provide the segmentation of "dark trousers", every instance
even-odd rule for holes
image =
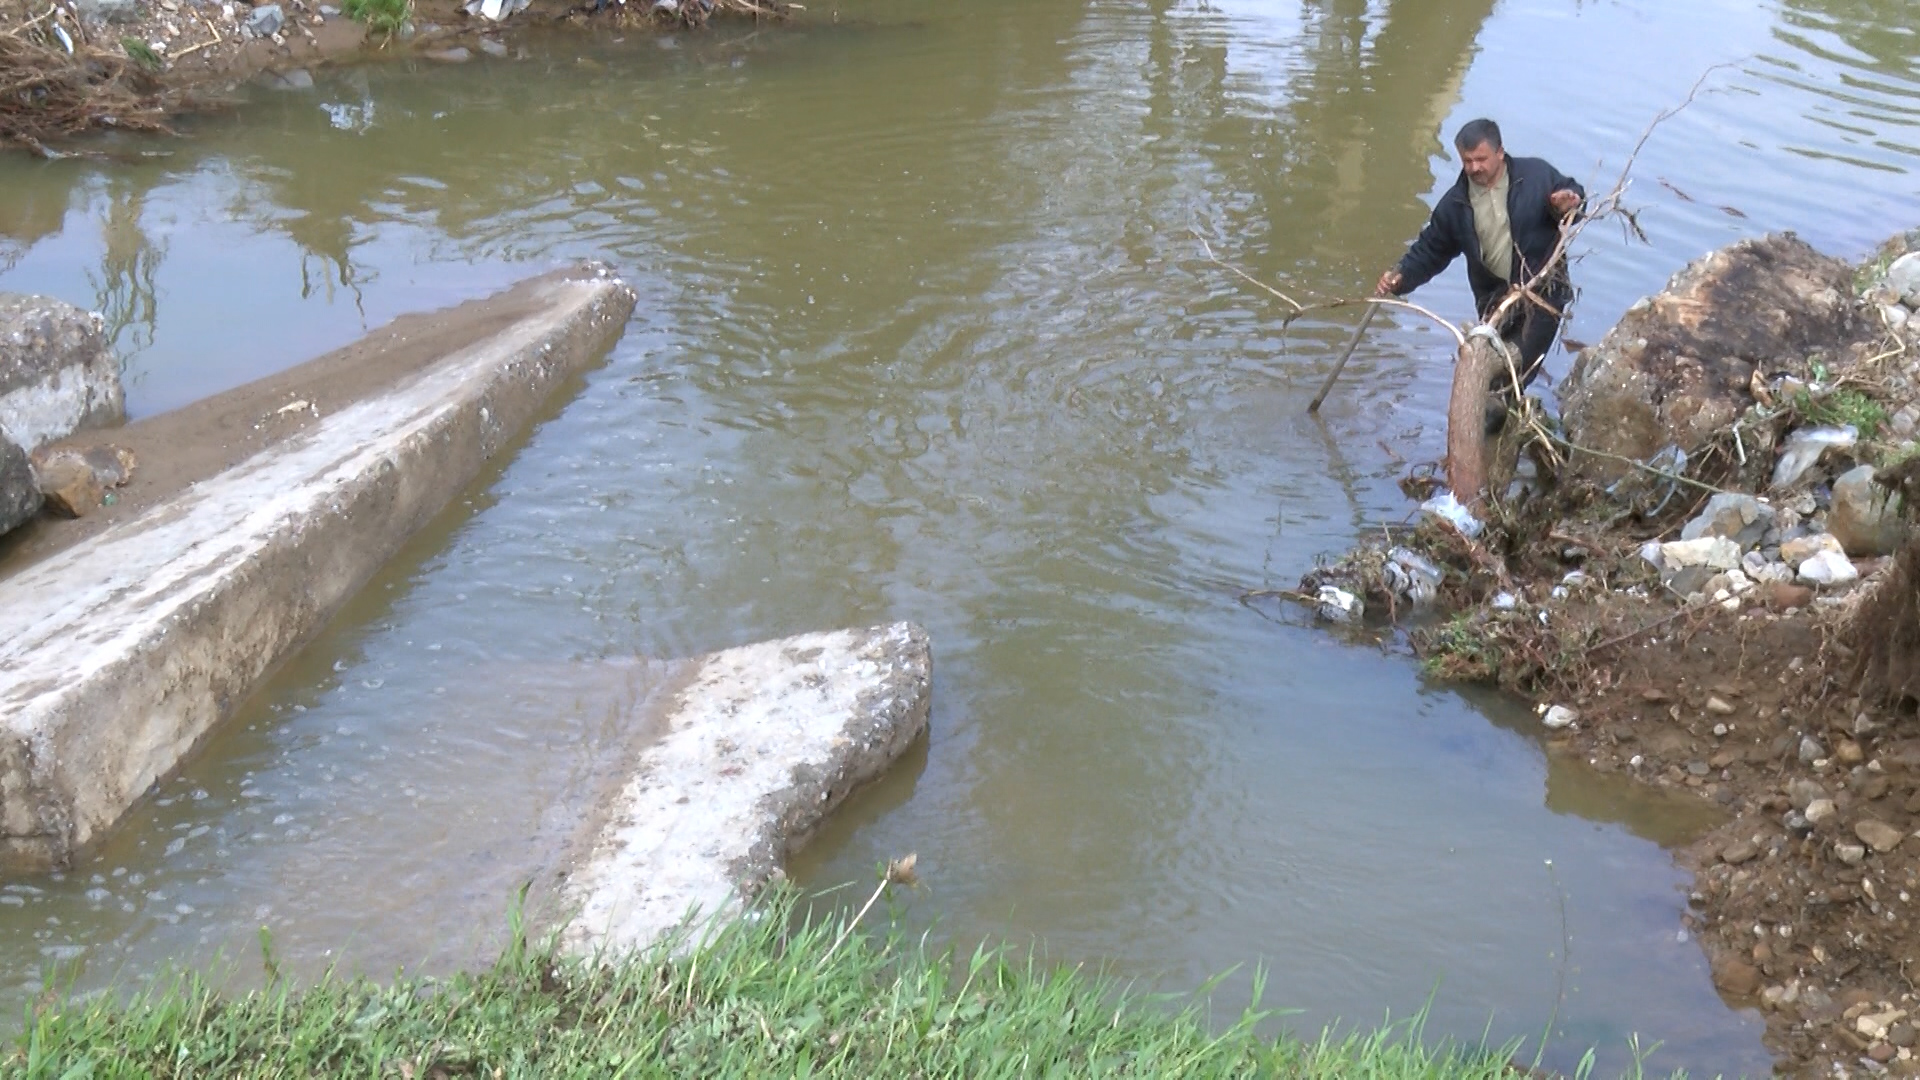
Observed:
[[[1537,377],[1543,365],[1544,357],[1551,347],[1564,322],[1568,298],[1550,294],[1546,299],[1556,310],[1550,311],[1537,304],[1523,300],[1513,306],[1503,318],[1498,328],[1499,335],[1515,351],[1521,391],[1526,389]],[[1502,401],[1511,404],[1515,398],[1512,374],[1502,366],[1492,377],[1491,388]]]

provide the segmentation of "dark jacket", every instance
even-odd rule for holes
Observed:
[[[1584,188],[1542,159],[1507,156],[1508,210],[1515,255],[1510,282],[1503,282],[1484,267],[1468,190],[1469,181],[1464,172],[1434,207],[1428,222],[1396,267],[1401,276],[1398,295],[1409,293],[1444,270],[1456,256],[1465,254],[1477,313],[1483,316],[1503,297],[1510,285],[1529,281],[1548,260],[1559,240],[1558,219],[1547,199],[1552,192],[1571,189],[1585,199]],[[1540,292],[1548,302],[1560,307],[1571,299],[1571,286],[1563,264]]]

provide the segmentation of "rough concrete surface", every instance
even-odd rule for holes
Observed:
[[[495,299],[448,314],[487,328],[389,388],[310,421],[293,434],[70,546],[59,547],[0,581],[0,854],[37,863],[62,862],[111,823],[176,763],[281,659],[319,627],[416,530],[446,505],[536,416],[562,381],[603,355],[622,329],[636,298],[627,286],[591,269],[539,277]]]
[[[80,430],[120,424],[126,416],[118,360],[111,351],[100,316],[48,297],[0,293],[0,428],[27,452]]]
[[[621,951],[647,947],[690,917],[722,917],[780,873],[781,864],[851,790],[884,771],[927,727],[932,659],[926,633],[915,625],[901,623],[877,628],[816,633],[728,650],[704,658],[670,707],[659,737],[639,753],[630,776],[561,886],[563,899],[572,916],[566,939],[575,949]]]

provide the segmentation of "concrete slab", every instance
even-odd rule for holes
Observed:
[[[630,775],[560,888],[563,907],[573,915],[564,940],[577,951],[624,951],[647,947],[690,917],[724,917],[781,871],[781,864],[853,789],[883,772],[927,727],[932,659],[926,633],[915,625],[901,623],[878,628],[809,634],[720,652],[702,659],[668,709],[657,739],[639,752]]]
[[[249,447],[249,454],[74,542],[57,544],[0,580],[0,857],[37,864],[60,863],[101,832],[186,754],[271,668],[324,623],[414,531],[433,517],[536,417],[564,380],[603,356],[622,331],[636,299],[632,289],[590,268],[536,278],[492,300],[450,311],[459,347],[432,353],[403,378],[324,414],[310,401],[260,416],[258,395],[236,394],[232,408],[254,408],[254,430],[222,444]],[[263,443],[259,431],[291,416],[300,422]],[[369,370],[381,365],[378,350],[347,359]],[[214,412],[228,428],[243,427],[234,417]]]

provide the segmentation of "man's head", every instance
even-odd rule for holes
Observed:
[[[1503,171],[1505,162],[1500,130],[1495,122],[1489,119],[1482,118],[1470,121],[1461,127],[1454,140],[1456,148],[1460,155],[1463,170],[1473,184],[1485,187],[1495,184]]]

